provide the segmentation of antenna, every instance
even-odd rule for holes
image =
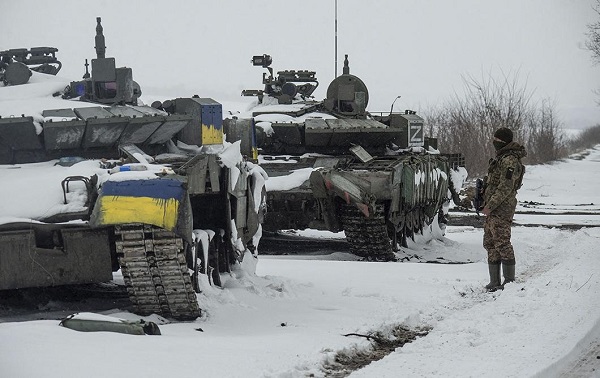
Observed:
[[[390,111],[390,117],[392,113],[393,112],[393,108],[396,101],[397,100],[401,98],[401,95],[398,95],[394,100],[392,103]]]
[[[337,0],[335,0],[335,72],[334,70],[335,74],[334,79],[337,78],[337,68],[338,64],[337,59],[338,54],[337,43]]]

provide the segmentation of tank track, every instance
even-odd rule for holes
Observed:
[[[384,206],[380,204],[375,205],[375,212],[370,218],[366,218],[362,212],[354,206],[342,204],[342,223],[350,249],[351,253],[369,260],[376,261],[395,261],[396,258],[391,245],[387,230],[384,212]]]
[[[158,227],[142,224],[130,224],[115,226],[116,244],[116,252],[129,297],[134,307],[134,312],[142,315],[159,314],[163,316],[180,320],[193,320],[200,316],[200,311],[186,263],[182,239],[171,232]]]

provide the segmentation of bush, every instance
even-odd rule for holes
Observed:
[[[423,114],[431,136],[438,138],[441,153],[462,153],[465,158],[466,168],[472,177],[480,176],[486,173],[489,159],[496,154],[492,144],[493,134],[499,127],[507,127],[513,131],[515,141],[525,146],[529,156],[523,160],[527,164],[538,164],[555,160],[568,155],[568,145],[562,129],[562,123],[557,119],[554,104],[549,100],[543,100],[540,105],[531,103],[531,93],[526,89],[526,85],[520,85],[517,73],[512,75],[502,75],[502,80],[495,80],[490,73],[487,78],[478,81],[471,77],[464,80],[465,90],[463,95],[456,95],[443,107],[427,111]]]
[[[584,130],[575,138],[569,141],[569,153],[577,152],[585,149],[593,147],[598,144],[600,144],[600,124],[594,126]]]

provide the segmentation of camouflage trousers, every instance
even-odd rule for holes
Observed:
[[[488,253],[488,264],[497,264],[503,261],[514,264],[515,258],[513,247],[511,243],[511,236],[512,214],[491,214],[485,218],[484,229],[483,245]]]

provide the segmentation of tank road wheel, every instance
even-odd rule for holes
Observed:
[[[396,258],[392,250],[391,241],[388,235],[386,222],[384,212],[384,206],[381,204],[376,205],[375,212],[370,218],[366,218],[362,212],[354,206],[342,204],[342,223],[350,249],[351,253],[355,254],[368,260],[379,261],[394,261]]]
[[[135,312],[141,315],[148,315],[154,313],[180,320],[193,320],[200,316],[200,311],[187,266],[185,252],[182,239],[171,232],[151,225],[131,224],[115,226],[116,244],[116,251],[126,287]]]

